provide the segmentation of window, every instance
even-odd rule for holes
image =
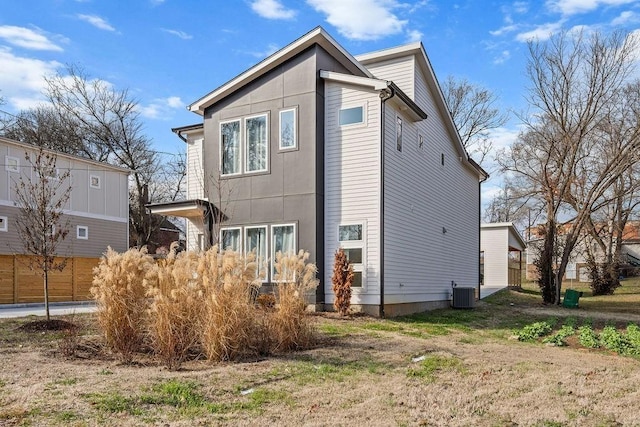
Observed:
[[[445,156],[443,152],[441,155],[441,165],[444,166],[445,162]]]
[[[19,159],[15,157],[7,156],[5,156],[5,169],[10,172],[19,172]]]
[[[281,252],[284,254],[294,254],[296,251],[296,235],[295,224],[285,224],[281,225],[275,225],[271,227],[271,271],[272,277],[275,277],[275,265],[276,253]]]
[[[88,239],[88,227],[86,226],[82,226],[78,225],[77,228],[77,239],[81,239],[86,240]]]
[[[352,283],[352,287],[357,288],[363,288],[363,276],[365,268],[364,239],[363,240],[364,228],[363,222],[358,224],[352,224],[340,225],[338,228],[338,235],[340,247],[343,249],[348,260],[353,267],[354,273],[354,282]]]
[[[296,108],[289,109],[280,111],[279,120],[280,118],[279,129],[279,136],[280,134],[279,146],[280,150],[287,149],[297,148],[296,110]]]
[[[227,228],[221,229],[220,236],[221,247],[218,249],[223,250],[232,250],[237,252],[241,252],[241,228]]]
[[[267,135],[268,123],[267,114],[258,116],[245,118],[245,140],[246,162],[246,167],[245,172],[267,171],[268,147],[268,139]]]
[[[100,176],[95,175],[91,175],[90,178],[90,187],[96,189],[100,189],[101,185],[101,181]]]
[[[4,216],[0,216],[0,232],[7,232],[8,230],[8,217]]]
[[[364,123],[364,106],[357,106],[359,107],[354,107],[342,109],[339,112],[339,122],[340,126],[350,125],[353,124]]]
[[[239,119],[234,121],[226,122],[221,123],[220,128],[221,154],[221,175],[231,175],[241,173],[240,130],[240,123]]]
[[[419,134],[418,139],[418,148],[422,150],[424,149],[425,138],[424,137],[422,134]]]
[[[268,280],[265,269],[267,254],[267,226],[252,226],[250,227],[245,227],[245,248],[246,254],[255,251],[257,267],[257,277],[261,277],[263,282]]]
[[[402,150],[402,138],[403,122],[401,117],[397,116],[396,119],[396,133],[397,147],[397,151],[401,152]]]

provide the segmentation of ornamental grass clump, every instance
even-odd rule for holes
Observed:
[[[109,247],[94,270],[93,286],[90,291],[97,304],[97,321],[108,348],[117,355],[119,359],[125,362],[130,362],[133,354],[139,350],[143,342],[145,334],[145,316],[149,303],[146,294],[148,280],[153,280],[153,272],[155,268],[155,263],[153,259],[144,248],[140,250],[133,248],[123,253],[118,253]]]
[[[335,297],[334,304],[335,309],[343,316],[347,316],[350,306],[352,290],[351,288],[354,278],[354,274],[353,267],[348,260],[343,248],[339,248],[336,252],[334,258],[334,265],[332,279],[333,292]]]
[[[219,252],[216,245],[200,256],[197,268],[197,274],[203,285],[204,296],[202,302],[204,310],[201,332],[201,341],[204,352],[211,361],[223,361],[232,360],[257,353],[262,346],[261,341],[263,337],[256,315],[256,310],[252,298],[261,283],[256,273],[257,266],[254,255],[249,254],[246,259],[236,252],[229,250]]]
[[[309,253],[301,250],[298,254],[284,254],[277,252],[274,265],[275,271],[275,279],[277,283],[276,302],[276,310],[270,315],[269,329],[273,337],[275,345],[274,350],[279,351],[308,348],[314,341],[313,329],[308,318],[305,314],[306,302],[305,297],[310,291],[315,290],[319,282],[316,278],[317,268],[315,264],[308,263]]]
[[[200,352],[200,338],[204,312],[203,297],[205,293],[202,282],[196,274],[199,258],[195,252],[183,252],[176,254],[175,249],[169,253],[167,258],[159,263],[155,270],[157,286],[148,287],[147,294],[152,300],[148,313],[148,327],[149,343],[157,358],[169,369],[178,369],[189,356]]]

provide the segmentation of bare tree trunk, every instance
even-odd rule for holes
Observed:
[[[48,282],[48,271],[49,270],[45,269],[43,277],[44,285],[44,292],[45,310],[47,322],[50,321],[49,299]]]

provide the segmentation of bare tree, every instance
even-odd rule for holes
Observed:
[[[16,203],[20,210],[20,214],[16,220],[16,228],[22,242],[26,254],[31,255],[28,259],[30,268],[41,272],[43,279],[45,308],[47,321],[50,321],[49,304],[49,272],[64,269],[66,262],[66,258],[58,262],[58,246],[65,238],[69,231],[69,222],[63,218],[63,209],[67,203],[71,193],[70,170],[60,174],[56,167],[57,155],[40,147],[34,159],[29,153],[25,153],[25,158],[32,168],[33,172],[30,177],[21,175],[15,185]]]
[[[496,105],[497,101],[497,96],[487,89],[463,79],[457,81],[453,76],[449,76],[443,86],[443,93],[460,136],[467,152],[481,165],[493,148],[493,143],[488,132],[507,123],[508,115],[500,112]]]
[[[154,200],[150,198],[150,187],[154,176],[160,168],[156,152],[152,150],[150,141],[144,134],[137,101],[130,96],[127,90],[116,90],[107,82],[97,79],[90,79],[82,70],[75,66],[68,66],[65,75],[61,74],[51,77],[45,78],[47,85],[46,94],[58,116],[66,123],[73,123],[77,137],[83,141],[85,156],[98,161],[104,161],[128,168],[132,171],[130,182],[130,208],[129,212],[130,228],[135,237],[138,248],[145,245],[154,231],[159,227],[162,219],[149,215],[146,205]]]
[[[528,101],[535,114],[531,117],[524,118],[526,130],[508,152],[501,156],[500,162],[504,170],[516,176],[521,189],[541,201],[544,207],[543,213],[545,220],[543,244],[538,262],[539,282],[544,301],[559,304],[562,280],[572,252],[581,237],[585,226],[594,211],[608,203],[606,199],[607,191],[629,168],[637,159],[640,148],[637,128],[629,129],[630,137],[614,150],[607,151],[610,147],[595,132],[606,115],[608,107],[615,101],[631,74],[636,44],[631,36],[619,32],[606,36],[596,33],[587,36],[580,32],[563,32],[553,37],[547,42],[530,42],[527,72],[531,84]],[[563,239],[557,238],[560,230]]]

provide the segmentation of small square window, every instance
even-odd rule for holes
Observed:
[[[5,156],[5,169],[10,172],[19,172],[19,159],[15,157],[7,156]]]
[[[88,227],[86,226],[79,226],[81,225],[77,226],[77,239],[81,239],[86,240],[88,239]]]
[[[339,122],[340,126],[350,125],[355,124],[364,123],[364,109],[361,105],[357,107],[354,107],[342,109],[339,112]]]
[[[90,178],[90,187],[96,189],[100,189],[101,187],[101,181],[100,176],[95,175],[91,175]]]
[[[3,232],[7,232],[8,230],[8,217],[4,216],[0,216],[0,231]]]

